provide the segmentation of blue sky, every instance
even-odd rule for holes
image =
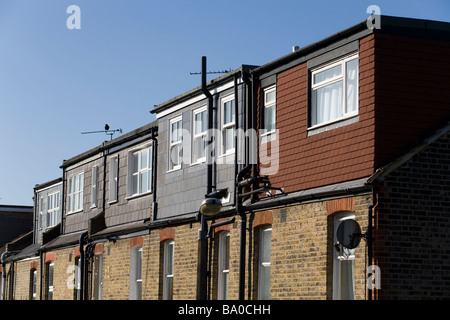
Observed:
[[[63,161],[99,145],[110,137],[102,133],[82,135],[85,131],[102,130],[107,122],[113,130],[121,128],[125,134],[156,119],[148,112],[156,105],[199,85],[200,78],[189,73],[200,71],[201,56],[208,56],[208,70],[225,70],[238,68],[243,64],[262,65],[289,53],[293,45],[303,47],[367,19],[366,7],[373,4],[380,6],[381,14],[444,21],[450,21],[450,0],[408,1],[301,1],[232,0],[224,1],[186,0],[182,1],[118,0],[0,0],[0,204],[17,205],[32,205],[33,186],[62,176],[61,165]],[[81,29],[69,30],[65,24],[70,15],[66,11],[71,4],[79,6],[81,13]]]

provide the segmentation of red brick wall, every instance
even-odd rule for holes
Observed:
[[[373,110],[374,98],[374,42],[373,35],[360,40],[359,65],[360,87],[359,122],[308,137],[307,125],[308,121],[307,105],[308,89],[307,82],[308,72],[306,63],[301,64],[279,74],[277,78],[277,127],[279,131],[279,169],[276,174],[269,177],[273,186],[284,187],[286,192],[290,192],[354,179],[370,175],[374,170],[374,114]]]
[[[433,130],[440,126],[442,122],[450,117],[450,42],[378,33],[375,36],[376,71],[375,75],[376,97],[376,157],[375,162],[377,167],[382,165],[403,153],[417,143],[417,140],[428,134],[429,129]]]

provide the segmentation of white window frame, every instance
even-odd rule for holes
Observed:
[[[59,216],[60,202],[59,203],[60,197],[60,191],[57,191],[52,193],[48,194],[47,199],[47,213],[46,224],[46,228],[49,228],[54,226],[58,224],[59,220]]]
[[[178,132],[177,135],[178,140],[174,141],[173,142],[173,137],[174,133],[172,129],[172,124],[180,122],[180,126],[177,130],[181,131],[182,129],[183,122],[182,121],[182,116],[179,116],[169,121],[169,140],[168,161],[168,170],[171,171],[177,170],[181,169],[182,157],[179,156],[179,162],[178,164],[174,164],[171,159],[172,151],[175,148],[181,147],[182,149],[182,132]]]
[[[340,285],[341,287],[340,269],[343,265],[340,263],[347,261],[351,261],[353,270],[352,275],[353,275],[352,282],[353,289],[352,290],[354,300],[355,288],[355,278],[354,280],[355,268],[354,264],[355,258],[355,249],[349,249],[343,248],[340,244],[339,249],[341,251],[333,250],[333,299],[336,300],[347,299],[341,296]],[[333,244],[337,243],[337,231],[339,224],[346,220],[355,219],[355,214],[352,212],[346,212],[339,214],[334,217],[334,225]]]
[[[96,300],[102,300],[103,278],[103,253],[99,253],[94,255],[94,280],[93,299]]]
[[[74,279],[74,296],[75,300],[80,300],[81,292],[81,270],[80,257],[76,257],[78,258],[75,258]]]
[[[110,158],[109,167],[109,199],[108,203],[113,203],[118,201],[118,187],[119,165],[119,158],[118,156],[114,156]]]
[[[84,172],[81,172],[74,175],[69,178],[68,189],[68,214],[79,212],[83,211],[84,195]],[[75,187],[78,186],[78,188]]]
[[[37,294],[37,271],[38,270],[34,269],[30,272],[32,272],[31,277],[31,282],[32,290],[31,288],[32,294],[32,300],[36,300]]]
[[[201,163],[206,161],[207,132],[208,124],[206,124],[206,129],[205,131],[197,132],[196,120],[195,119],[197,114],[201,113],[206,112],[206,123],[208,120],[208,113],[207,106],[203,106],[193,111],[193,116],[192,120],[193,126],[193,137],[192,150],[193,164]],[[200,140],[204,141],[201,151],[204,147],[204,154],[201,158],[200,155],[201,154],[197,154],[199,150],[196,150],[196,140]],[[203,127],[203,124],[200,126]]]
[[[53,293],[54,285],[53,287],[54,279],[54,263],[53,261],[47,264],[48,271],[47,269],[47,272],[48,276],[46,286],[47,284],[47,300],[54,300],[53,299]],[[50,275],[50,269],[51,271],[51,278]],[[50,284],[51,282],[51,286]],[[50,299],[49,298],[50,296]]]
[[[44,229],[45,227],[43,222],[47,220],[44,217],[45,213],[46,214],[43,209],[44,205],[43,195],[41,195],[39,199],[39,229]]]
[[[311,97],[310,120],[310,125],[308,129],[312,129],[323,126],[356,116],[359,112],[359,54],[353,54],[326,65],[323,65],[317,68],[311,70]],[[317,123],[317,110],[316,102],[314,98],[316,90],[318,90],[339,82],[342,82],[343,89],[342,96],[342,115],[333,119]],[[347,62],[354,60],[355,58],[358,62],[358,67],[356,75],[356,80],[357,84],[355,88],[356,92],[356,98],[355,102],[356,106],[354,111],[347,111]],[[341,65],[341,75],[315,83],[314,78],[317,74],[333,68],[340,65]]]
[[[261,143],[264,143],[275,140],[276,134],[276,103],[277,99],[276,92],[276,85],[274,85],[263,89],[263,106],[264,120],[263,127],[261,131]],[[274,108],[273,109],[274,128],[267,129],[267,120],[267,116],[268,112],[266,111],[270,108]],[[267,101],[267,97],[269,93],[274,93],[275,95],[274,99],[270,101]]]
[[[175,240],[168,240],[164,242],[164,252],[163,285],[163,300],[173,300],[173,289],[174,267],[174,258]]]
[[[218,270],[218,300],[228,300],[229,273],[230,263],[230,231],[222,231],[219,235],[219,255]]]
[[[127,199],[129,199],[143,195],[150,194],[152,191],[153,157],[153,149],[151,144],[150,144],[128,151],[128,178],[127,195]],[[145,173],[148,179],[147,186],[148,190],[142,192],[141,185],[141,178]],[[148,154],[147,159],[146,168],[142,168],[142,151],[147,150]],[[137,168],[134,168],[134,156],[137,155],[138,159]],[[136,176],[137,190],[134,190],[134,179]]]
[[[236,132],[235,117],[235,99],[234,95],[230,95],[221,99],[220,108],[220,125],[221,129],[220,146],[220,154],[223,155],[234,154],[236,146],[235,145],[235,136]],[[232,148],[227,149],[224,143],[226,139],[225,138],[226,133],[228,129],[233,129],[232,140]],[[230,122],[225,123],[225,104],[231,103],[231,107]]]
[[[272,234],[272,228],[270,225],[269,227],[261,228],[260,232],[259,247],[259,259],[258,282],[258,300],[270,300],[270,276],[271,260],[270,256],[268,260],[263,258],[264,254],[264,246],[266,237],[268,237],[270,231],[270,244],[271,246]],[[269,270],[269,280],[265,276],[265,272],[262,270]],[[266,286],[267,280],[269,284],[268,287]]]
[[[130,275],[129,298],[131,300],[142,300],[142,290],[143,258],[143,250],[142,246],[137,245],[131,249],[130,258]]]
[[[91,187],[91,208],[94,208],[98,206],[98,177],[99,167],[96,165],[92,167]]]

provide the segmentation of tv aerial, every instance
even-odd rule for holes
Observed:
[[[118,132],[122,133],[122,129],[110,129],[110,126],[107,124],[105,124],[105,126],[104,130],[94,131],[85,132],[81,132],[81,134],[86,134],[101,133],[105,133],[106,135],[110,135],[110,140],[112,140],[112,136],[117,132]]]

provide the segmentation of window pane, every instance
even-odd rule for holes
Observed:
[[[169,275],[173,275],[173,245],[172,243],[167,245],[167,262],[166,266],[167,266],[166,270],[166,274]]]
[[[321,88],[314,91],[313,98],[313,118],[312,125],[319,124],[325,122],[334,120],[339,118],[343,116],[343,108],[342,104],[343,92],[342,94],[343,85],[342,81],[340,81]]]
[[[207,113],[208,112],[204,111],[202,113],[202,132],[205,132],[207,129]]]
[[[74,195],[74,211],[77,210],[78,210],[79,206],[79,201],[80,195],[81,194],[77,193],[75,194]]]
[[[195,134],[199,134],[206,130],[207,129],[206,122],[206,111],[198,113],[195,116]]]
[[[229,254],[230,242],[230,238],[229,233],[226,237],[225,235],[224,248],[224,258],[223,256],[224,264],[224,270],[229,270]]]
[[[142,278],[142,249],[138,249],[137,251],[136,260],[136,280],[141,280]]]
[[[235,115],[234,108],[234,100],[232,100],[225,103],[224,102],[223,120],[224,118],[223,123],[226,124],[234,122],[234,113]]]
[[[76,192],[80,190],[80,182],[79,175],[75,176],[75,178],[74,191]]]
[[[269,229],[263,231],[263,240],[262,247],[263,245],[262,256],[262,262],[264,263],[269,262],[270,264],[271,250],[271,229]]]
[[[138,174],[133,174],[132,179],[132,194],[134,194],[138,193]]]
[[[138,172],[139,168],[139,152],[137,152],[133,154],[133,160],[132,158],[133,162],[132,165],[133,165],[132,169],[133,171],[131,172],[135,173]]]
[[[148,171],[145,171],[141,173],[140,180],[140,193],[144,193],[148,191]]]
[[[49,264],[48,269],[48,286],[51,287],[53,286],[53,264]]]
[[[271,254],[271,237],[272,229],[268,228],[261,230],[260,245],[259,271],[258,292],[258,299],[270,299],[270,276]]]
[[[206,137],[204,136],[203,136],[196,138],[194,141],[194,162],[201,158],[204,158],[205,156],[206,142]]]
[[[69,179],[69,183],[68,190],[69,194],[73,192],[73,183],[74,177],[72,177]]]
[[[269,131],[275,130],[275,120],[276,122],[275,115],[275,106],[265,107],[265,128],[268,132]]]
[[[262,287],[260,291],[260,295],[258,298],[261,300],[265,300],[270,299],[270,266],[268,267],[262,267],[260,270],[260,272],[262,272],[262,281],[260,284]]]
[[[338,278],[339,276],[338,293],[338,299],[343,300],[355,300],[354,291],[354,260],[345,260],[343,261],[339,261],[339,271]]]
[[[275,98],[276,92],[275,90],[271,90],[269,91],[265,94],[265,103],[268,104],[274,102],[276,97]]]
[[[167,281],[167,292],[166,299],[168,300],[172,300],[173,294],[173,277],[168,277],[166,281]]]
[[[223,151],[225,152],[234,148],[235,146],[234,131],[234,127],[230,127],[230,128],[225,129],[223,133]]]
[[[177,121],[177,122],[172,123],[172,126],[171,131],[172,129],[171,136],[171,142],[176,142],[180,140],[181,140],[181,121]]]
[[[79,175],[80,182],[79,183],[79,191],[83,191],[84,187],[84,173],[83,173]]]
[[[346,112],[348,113],[356,111],[358,107],[358,59],[354,59],[347,62],[346,69],[346,108]]]
[[[139,168],[140,170],[145,169],[148,167],[148,149],[144,149],[139,153],[141,153],[141,157],[140,168]]]
[[[316,84],[333,78],[338,76],[342,75],[342,65],[340,64],[325,70],[321,72],[316,73],[314,76],[314,84]]]
[[[169,241],[164,243],[164,268],[163,291],[163,298],[166,300],[171,300],[173,297],[173,273],[174,245],[174,241]]]

